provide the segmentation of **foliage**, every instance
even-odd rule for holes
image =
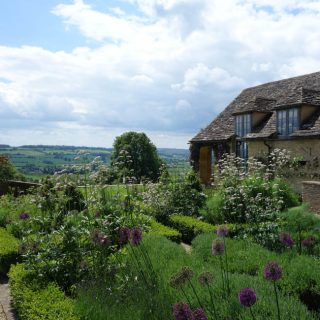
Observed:
[[[150,140],[145,133],[127,132],[115,139],[113,147],[111,165],[118,168],[119,172],[119,177],[133,177],[139,181],[142,179],[148,179],[152,181],[156,181],[160,174],[161,159],[159,158],[156,147],[154,145]]]
[[[222,223],[256,223],[264,221],[273,220],[277,214],[291,206],[298,205],[298,198],[295,194],[285,182],[279,178],[281,170],[279,169],[287,164],[288,159],[275,156],[273,157],[276,163],[268,166],[254,159],[249,159],[248,163],[244,165],[242,160],[232,155],[227,155],[220,161],[221,172],[218,178],[218,192],[214,195],[214,199],[208,202],[204,215],[210,221]]]
[[[50,283],[45,285],[33,280],[31,272],[26,270],[24,264],[19,264],[11,268],[9,275],[11,292],[14,306],[18,312],[19,316],[19,319],[24,320],[44,320],[42,319],[53,320],[59,319],[64,320],[75,320],[79,319],[74,312],[74,305],[72,300],[66,297],[56,284]]]
[[[175,229],[164,225],[156,221],[152,220],[150,224],[151,229],[148,234],[164,236],[170,240],[178,243],[181,242],[181,238],[182,236],[180,232]]]
[[[242,273],[250,275],[257,275],[262,276],[262,270],[264,265],[269,261],[278,261],[284,268],[285,276],[279,282],[279,286],[283,293],[288,294],[295,294],[298,298],[307,294],[313,294],[313,301],[304,301],[311,305],[316,301],[320,302],[320,277],[318,271],[320,267],[320,260],[313,257],[303,256],[297,256],[294,252],[290,250],[286,253],[281,255],[270,251],[250,241],[226,239],[228,250],[229,270],[234,273]],[[193,247],[192,254],[214,266],[219,267],[219,261],[211,255],[211,243],[215,236],[208,234],[203,234],[194,239],[192,243]]]
[[[281,215],[286,222],[286,230],[297,234],[298,250],[301,255],[302,247],[303,233],[307,231],[320,230],[320,219],[313,214],[308,211],[308,206],[302,205],[303,206],[295,207],[290,209],[286,212]]]
[[[164,171],[158,184],[147,184],[146,190],[142,195],[143,202],[145,206],[144,210],[149,214],[155,217],[159,221],[163,223],[167,223],[170,215],[172,214],[176,214],[192,216],[197,216],[201,207],[202,207],[206,198],[205,194],[204,194],[198,177],[194,172],[190,172],[184,177],[182,181],[173,179],[166,170]]]
[[[18,257],[18,240],[15,238],[4,229],[0,227],[0,274],[5,274],[9,271],[10,267],[10,265],[16,262]]]
[[[0,156],[0,181],[11,180],[16,179],[20,180],[24,180],[24,178],[23,174],[19,173],[13,164],[10,162],[8,157],[1,155]]]
[[[175,228],[181,232],[182,236],[182,240],[187,243],[191,243],[192,240],[198,235],[202,233],[209,233],[207,232],[215,233],[219,227],[218,225],[212,225],[200,220],[189,216],[175,215],[170,215],[170,224]],[[228,224],[225,226],[229,229],[231,237],[236,235],[246,226],[232,224]]]
[[[144,249],[148,254],[158,279],[158,289],[153,291],[142,281],[141,276],[137,270],[137,263],[130,251],[125,261],[125,266],[116,281],[96,287],[93,283],[89,290],[85,287],[81,290],[77,299],[77,308],[82,318],[91,320],[113,319],[117,320],[129,318],[136,320],[163,320],[172,319],[171,312],[173,304],[178,301],[186,301],[187,296],[192,309],[199,308],[199,300],[208,314],[212,311],[210,300],[207,290],[196,280],[203,271],[211,271],[214,279],[212,286],[217,312],[220,319],[250,319],[250,312],[239,304],[237,294],[241,288],[250,286],[255,288],[258,299],[253,309],[256,319],[275,319],[277,314],[274,302],[274,298],[270,293],[273,289],[271,285],[259,277],[237,274],[230,274],[231,294],[227,298],[223,290],[219,272],[211,263],[207,263],[195,256],[186,253],[181,246],[173,243],[162,237],[156,236],[149,236],[144,239],[143,243]],[[281,302],[280,307],[284,319],[315,319],[295,297],[286,296],[280,293],[279,297]],[[187,266],[191,272],[190,284],[185,284],[183,288],[184,294],[180,288],[173,288],[168,285],[173,274],[177,273],[183,266]],[[148,267],[143,264],[141,270],[147,271]],[[195,291],[199,299],[194,295]],[[141,255],[141,263],[143,258]]]

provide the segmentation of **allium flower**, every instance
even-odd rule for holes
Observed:
[[[190,319],[195,320],[208,320],[208,319],[203,309],[199,308],[197,309],[195,309],[192,314],[192,318]]]
[[[292,247],[294,245],[294,241],[290,235],[291,234],[285,233],[281,233],[279,237],[280,241],[284,246],[288,247]]]
[[[192,320],[192,312],[188,304],[181,302],[180,302],[173,305],[173,315],[175,320]]]
[[[119,243],[120,245],[128,243],[129,240],[131,235],[131,230],[129,228],[125,227],[119,230]]]
[[[131,242],[133,246],[138,246],[140,243],[142,239],[142,232],[140,228],[133,228],[131,231]]]
[[[229,233],[229,229],[228,228],[224,226],[220,226],[217,230],[217,232],[216,232],[218,236],[223,237],[227,237]]]
[[[170,286],[174,288],[178,288],[186,283],[186,282],[191,280],[193,276],[193,270],[189,267],[184,266],[184,267],[181,268],[179,272],[172,276],[169,283],[170,283]]]
[[[92,231],[91,235],[91,239],[93,243],[98,244],[100,241],[101,236],[101,232],[97,229],[96,229]]]
[[[223,241],[219,240],[215,240],[214,242],[213,240],[212,247],[212,254],[215,255],[222,255],[224,253],[224,249],[225,250]]]
[[[99,243],[103,246],[109,246],[110,244],[111,243],[109,238],[105,235],[101,235],[99,241]]]
[[[239,295],[238,294],[240,304],[246,307],[250,307],[254,305],[256,302],[256,294],[253,288],[244,288],[240,290]]]
[[[280,265],[276,262],[270,262],[265,266],[264,271],[264,275],[267,280],[274,281],[278,280],[282,277],[282,273],[283,271]]]
[[[28,213],[24,212],[20,214],[19,217],[21,220],[27,220],[30,216]]]
[[[301,241],[303,242],[301,242],[302,246],[303,246],[307,248],[311,248],[315,245],[316,241],[317,240],[315,236],[311,236],[307,238]]]
[[[203,286],[210,284],[213,282],[213,274],[210,272],[204,272],[200,274],[198,278],[199,283]]]

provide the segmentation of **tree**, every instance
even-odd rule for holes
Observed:
[[[12,165],[7,156],[1,155],[0,156],[0,181],[2,180],[19,179],[19,180],[24,178],[22,174],[18,172],[14,166]]]
[[[113,147],[114,147],[111,159],[111,166],[118,169],[120,177],[134,177],[139,181],[143,178],[149,179],[153,181],[157,180],[160,174],[160,168],[162,161],[158,155],[156,147],[150,140],[145,133],[127,132],[115,139]]]

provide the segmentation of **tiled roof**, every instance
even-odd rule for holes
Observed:
[[[243,90],[240,95],[233,100],[207,127],[199,132],[190,142],[203,142],[227,140],[235,135],[234,114],[257,111],[264,112],[273,112],[272,116],[267,118],[265,122],[260,125],[260,130],[247,135],[247,138],[257,139],[258,138],[267,138],[276,133],[276,116],[274,110],[280,108],[287,106],[306,104],[310,104],[320,106],[320,72],[314,73],[264,84]],[[311,136],[320,135],[320,114],[317,113],[316,118],[312,119],[309,127],[295,132],[292,136],[296,137],[303,136]]]

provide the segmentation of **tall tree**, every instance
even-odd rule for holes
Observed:
[[[127,132],[115,139],[113,147],[114,147],[111,159],[111,166],[114,168],[118,168],[121,176],[135,177],[139,181],[144,177],[153,181],[157,180],[160,174],[160,168],[162,161],[158,155],[156,147],[150,140],[145,133]]]
[[[4,155],[0,155],[0,182],[1,180],[20,179],[24,179],[23,175],[17,171],[13,164],[10,162],[8,157]]]

